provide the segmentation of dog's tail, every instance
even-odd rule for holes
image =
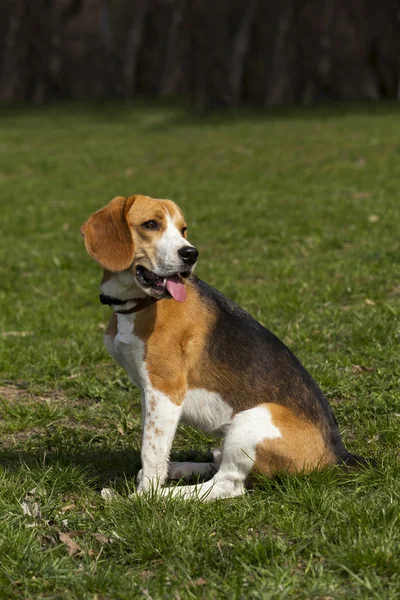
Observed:
[[[339,465],[349,468],[353,469],[368,468],[377,468],[378,464],[376,460],[370,458],[366,458],[358,455],[347,452],[347,454],[339,458]]]

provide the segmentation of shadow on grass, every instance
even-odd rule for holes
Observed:
[[[6,450],[0,454],[0,467],[6,473],[25,476],[28,471],[39,480],[55,467],[58,474],[65,476],[65,484],[74,486],[74,482],[83,482],[96,492],[109,487],[125,496],[127,492],[127,488],[131,490],[141,465],[139,450],[123,450],[107,449],[91,450],[81,448],[75,451],[55,450],[47,452],[32,452],[24,450]],[[364,488],[370,492],[387,484],[392,485],[399,475],[399,466],[396,461],[392,464],[379,467],[365,466],[358,469],[345,469],[335,466],[318,471],[293,475],[281,473],[271,478],[261,475],[250,477],[247,486],[249,490],[258,490],[268,494],[281,495],[284,502],[288,498],[300,497],[299,504],[306,505],[309,501],[311,509],[315,509],[315,489],[327,491],[332,488],[353,490],[355,485],[358,489]],[[178,461],[206,462],[211,460],[212,454],[193,452],[172,453],[171,460]],[[190,482],[194,484],[206,480],[197,476]],[[321,496],[319,503],[323,504],[327,501],[325,496]],[[179,482],[171,482],[174,487]]]
[[[117,450],[105,449],[93,450],[81,448],[75,451],[57,450],[45,451],[7,450],[0,453],[0,466],[4,471],[16,474],[27,470],[39,472],[54,466],[61,471],[68,468],[76,467],[84,479],[95,489],[100,489],[107,486],[118,487],[125,485],[127,480],[134,480],[140,468],[140,453],[136,450]]]
[[[127,481],[135,481],[137,474],[141,467],[140,451],[133,449],[115,449],[101,448],[97,450],[83,447],[72,450],[68,450],[61,448],[57,448],[47,451],[14,450],[10,449],[0,452],[0,468],[7,472],[16,474],[27,470],[38,472],[50,467],[55,466],[60,470],[76,467],[85,479],[96,491],[106,487],[112,487],[118,490],[126,487]],[[212,453],[206,454],[194,451],[171,453],[171,461],[178,461],[206,462],[212,460]]]

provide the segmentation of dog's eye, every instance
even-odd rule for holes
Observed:
[[[186,232],[188,228],[186,226],[182,228],[181,233],[183,237]]]
[[[142,228],[143,227],[147,229],[158,229],[159,226],[157,222],[153,220],[151,220],[142,224]]]

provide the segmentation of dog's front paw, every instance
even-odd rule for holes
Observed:
[[[143,476],[143,469],[140,469],[138,473],[137,472],[136,480],[136,484],[138,488],[142,482]]]
[[[143,469],[140,469],[136,477],[136,490],[135,494],[137,495],[141,495],[145,493],[150,491],[152,489],[157,487],[157,486],[154,481],[153,481],[147,477],[143,477]]]
[[[136,494],[141,494],[149,492],[153,492],[157,493],[160,488],[166,480],[166,474],[161,476],[157,473],[149,476],[144,474],[142,468],[138,473],[136,479]]]
[[[131,500],[138,496],[143,494],[145,492],[143,484],[143,473],[142,469],[140,469],[136,477],[136,490],[128,496]]]

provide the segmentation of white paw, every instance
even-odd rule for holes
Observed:
[[[142,477],[142,471],[140,471],[137,476],[137,481],[136,490],[130,494],[128,496],[129,499],[133,499],[144,494],[147,490],[146,486],[144,486],[144,483]]]
[[[143,471],[144,470],[140,469],[136,477],[136,483],[139,488],[140,483],[141,484],[143,476]]]
[[[166,479],[166,475],[161,476],[157,475],[151,477],[143,476],[143,472],[141,468],[137,475],[136,482],[136,494],[141,494],[149,492],[157,492]]]

